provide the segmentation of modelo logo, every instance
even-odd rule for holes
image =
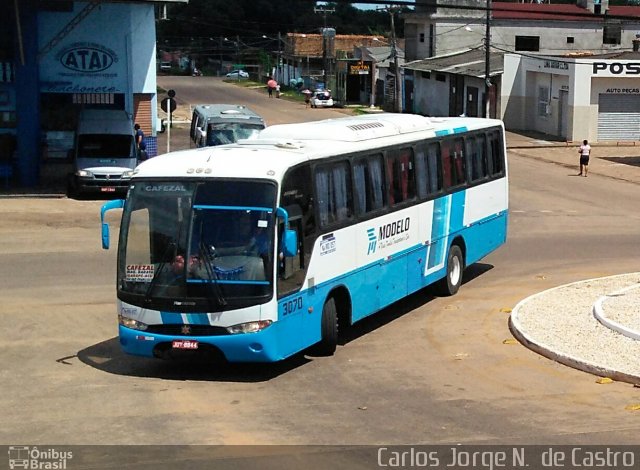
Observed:
[[[613,63],[597,62],[593,62],[593,74],[596,75],[601,71],[604,71],[608,69],[609,73],[615,75],[619,75],[623,74],[628,75],[640,75],[640,62],[625,63],[611,62]]]
[[[91,44],[81,45],[75,44],[70,47],[62,51],[58,56],[60,63],[66,68],[73,71],[87,73],[95,73],[103,71],[112,66],[114,62],[118,61],[117,56],[114,51],[96,44]]]

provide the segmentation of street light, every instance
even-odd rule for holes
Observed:
[[[284,41],[281,36],[281,32],[278,32],[278,38],[271,38],[266,35],[262,35],[262,39],[267,39],[273,41],[277,41],[277,45],[278,49],[277,52],[276,73],[274,78],[279,82],[283,82],[282,81],[284,77],[284,72],[281,73],[281,65],[283,50]]]

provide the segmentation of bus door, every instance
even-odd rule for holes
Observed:
[[[277,261],[277,286],[279,313],[279,319],[293,322],[291,326],[298,329],[298,336],[295,340],[309,342],[304,336],[314,330],[305,323],[312,320],[307,312],[313,300],[307,290],[301,290],[304,286],[308,267],[316,235],[316,231],[311,184],[310,166],[305,164],[291,170],[286,174],[282,184],[282,194],[280,205],[285,208],[289,216],[289,228],[297,231],[298,245],[298,253],[291,257],[281,257],[282,235],[284,227],[281,220],[278,227]]]

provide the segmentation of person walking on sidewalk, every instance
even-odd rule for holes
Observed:
[[[578,176],[582,176],[587,177],[588,167],[591,149],[591,147],[586,139],[585,139],[580,147],[578,151],[580,158],[579,162],[580,166],[580,171]]]
[[[275,80],[271,77],[269,77],[269,79],[267,83],[268,93],[269,98],[271,98],[273,97],[273,93],[278,85],[277,81]]]

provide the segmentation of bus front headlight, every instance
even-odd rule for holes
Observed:
[[[134,172],[133,170],[130,170],[123,172],[121,176],[122,179],[129,179],[133,176]]]
[[[87,170],[79,170],[76,172],[76,176],[83,177],[92,177],[94,176],[93,173]]]
[[[122,315],[118,315],[119,324],[126,327],[131,329],[143,331],[147,329],[148,327],[146,324]]]
[[[255,321],[243,323],[236,325],[231,326],[226,328],[229,333],[233,334],[252,333],[260,331],[266,328],[272,324],[272,320],[261,320],[259,321]]]

